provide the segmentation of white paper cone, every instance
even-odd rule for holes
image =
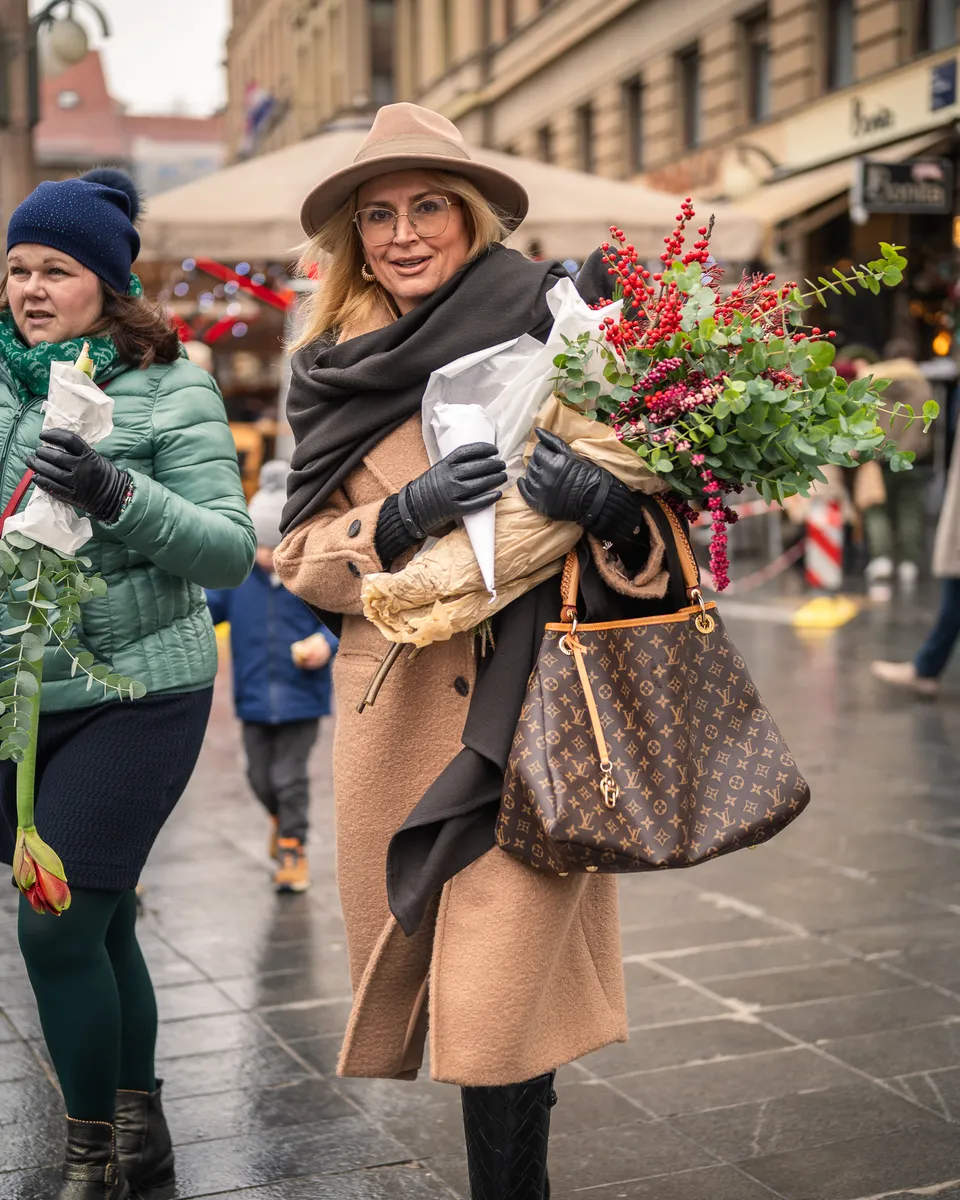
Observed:
[[[99,389],[89,377],[69,363],[57,361],[51,365],[49,395],[42,407],[45,415],[42,429],[60,428],[76,433],[91,445],[103,440],[113,429],[113,400]],[[7,518],[4,531],[16,530],[38,542],[66,555],[73,555],[92,536],[92,526],[88,519],[77,514],[71,505],[56,499],[35,487],[23,511]]]
[[[497,432],[495,422],[482,406],[475,404],[438,404],[434,410],[432,423],[441,455],[444,457],[459,447],[479,442],[497,444]],[[469,538],[486,587],[492,598],[496,599],[494,562],[495,556],[495,513],[492,505],[485,510],[464,518],[464,526]]]

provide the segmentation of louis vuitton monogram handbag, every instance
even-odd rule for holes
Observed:
[[[507,768],[497,830],[499,847],[536,869],[562,876],[573,870],[615,873],[686,867],[768,840],[797,817],[811,795],[777,726],[762,703],[743,660],[724,629],[714,603],[704,602],[695,558],[680,519],[660,500],[680,554],[689,605],[672,614],[598,624],[577,623],[579,564],[575,553],[568,554],[563,575],[561,621],[546,626],[537,664],[531,676]]]

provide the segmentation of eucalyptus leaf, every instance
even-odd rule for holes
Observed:
[[[39,684],[37,679],[34,675],[27,671],[20,671],[16,676],[15,681],[17,693],[22,696],[30,698],[36,696],[39,690]]]

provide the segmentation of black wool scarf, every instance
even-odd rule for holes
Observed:
[[[282,523],[284,535],[322,510],[332,494],[373,447],[419,411],[430,373],[455,359],[528,333],[544,341],[553,323],[544,297],[566,271],[558,262],[530,262],[518,252],[496,245],[460,270],[423,303],[388,326],[338,344],[312,343],[294,354],[286,411],[296,442]]]

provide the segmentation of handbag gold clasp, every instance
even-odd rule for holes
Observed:
[[[691,599],[695,601],[700,607],[700,612],[696,617],[694,621],[695,626],[700,633],[705,634],[710,634],[716,629],[716,622],[712,615],[707,611],[706,604],[702,592],[698,589],[693,589],[690,594]]]
[[[568,656],[572,656],[574,646],[578,649],[582,649],[576,637],[576,633],[578,626],[578,621],[575,615],[571,622],[571,630],[559,639],[558,646],[562,653]]]
[[[609,761],[600,765],[601,774],[600,787],[605,805],[611,809],[615,807],[622,794],[622,790],[614,777],[612,765]]]

